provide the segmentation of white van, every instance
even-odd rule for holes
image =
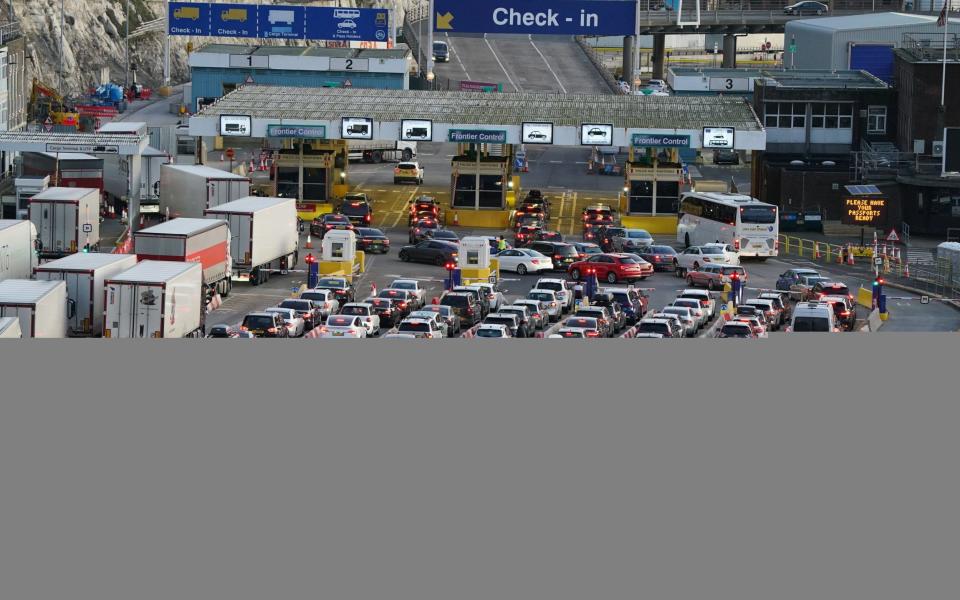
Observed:
[[[838,332],[839,330],[835,321],[834,311],[829,303],[813,302],[798,303],[794,308],[791,322],[787,332]]]

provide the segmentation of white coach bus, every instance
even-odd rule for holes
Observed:
[[[732,245],[743,257],[756,257],[761,259],[777,256],[779,247],[779,215],[777,206],[765,203],[746,195],[722,192],[689,192],[681,197],[678,216],[677,241],[687,246],[719,242]]]

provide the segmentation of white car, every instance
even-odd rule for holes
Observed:
[[[552,259],[535,250],[524,248],[514,248],[505,250],[495,255],[499,262],[501,270],[512,271],[520,275],[528,273],[535,273],[552,270],[553,266]]]
[[[588,337],[585,329],[568,327],[561,327],[555,334],[551,334],[548,338],[571,339],[584,339]]]
[[[678,298],[690,298],[700,300],[701,306],[707,310],[708,319],[712,319],[716,316],[717,306],[717,300],[708,292],[710,291],[690,288],[682,290],[678,296]]]
[[[449,337],[449,326],[442,316],[437,312],[422,310],[424,311],[413,311],[408,315],[407,319],[421,319],[434,322],[442,333],[444,337]]]
[[[478,291],[481,299],[486,301],[489,308],[489,313],[497,312],[506,302],[505,298],[502,293],[498,290],[494,284],[486,283],[466,285],[462,287]]]
[[[416,279],[396,279],[385,289],[397,289],[415,292],[419,301],[420,306],[426,305],[426,291]]]
[[[569,283],[566,279],[552,278],[540,278],[533,287],[534,290],[549,290],[554,291],[558,299],[562,304],[562,312],[567,312],[573,308],[574,304],[574,295]]]
[[[339,302],[335,295],[331,290],[325,289],[312,289],[301,293],[297,298],[311,300],[320,309],[322,318],[326,319],[330,314],[336,314],[339,309]]]
[[[493,324],[481,324],[476,331],[475,337],[482,338],[508,338],[512,337],[509,330],[505,325]]]
[[[669,321],[673,331],[681,337],[693,337],[693,332],[688,331],[680,315],[671,313],[657,312],[647,316],[646,318],[664,320]],[[696,328],[696,324],[694,321],[694,329]]]
[[[699,329],[698,322],[693,312],[689,307],[675,306],[667,306],[660,312],[667,314],[674,314],[680,317],[682,323],[687,332],[687,337],[693,337]]]
[[[667,84],[664,80],[660,79],[649,79],[645,85],[650,88],[657,90],[662,91],[667,89]]]
[[[421,318],[409,317],[403,320],[397,328],[397,332],[411,334],[419,338],[428,339],[445,339],[445,333],[437,322],[437,318],[432,318],[439,316],[432,312],[433,317],[429,318]]]
[[[690,308],[693,315],[697,320],[698,328],[706,325],[709,321],[707,310],[703,308],[699,300],[688,298],[676,298],[670,306],[677,306]]]
[[[420,166],[418,162],[400,162],[394,170],[394,184],[398,184],[405,181],[411,181],[418,185],[422,185],[424,177],[424,169]]]
[[[555,322],[559,320],[562,313],[562,302],[559,301],[555,292],[548,289],[531,289],[527,295],[527,299],[539,301],[544,310],[548,316],[550,322]]]
[[[299,337],[303,335],[305,330],[305,322],[303,318],[298,316],[296,310],[287,308],[272,307],[264,310],[264,312],[280,314],[284,320],[290,337]]]
[[[353,338],[357,339],[368,338],[367,329],[360,317],[349,315],[345,315],[336,314],[328,317],[325,323],[320,329],[319,337],[324,338]]]
[[[343,315],[359,317],[367,331],[368,336],[373,336],[380,333],[380,320],[379,316],[375,311],[373,305],[369,303],[358,302],[344,304],[339,314]]]
[[[356,29],[357,25],[355,21],[348,19],[339,22],[337,28],[342,30],[347,29]]]
[[[514,306],[515,305],[525,306],[531,309],[533,322],[536,326],[535,329],[546,329],[546,322],[548,319],[542,303],[538,300],[523,298],[513,301]]]
[[[740,265],[740,256],[738,251],[731,244],[715,243],[702,244],[702,248],[719,248],[723,253],[725,259],[725,263],[731,265]]]
[[[417,339],[417,336],[407,333],[389,333],[384,335],[379,339]]]
[[[702,246],[692,246],[683,250],[676,255],[674,259],[676,267],[676,277],[684,277],[687,271],[697,271],[702,266],[706,264],[726,264],[727,258],[727,254],[722,248],[715,245],[706,245]]]

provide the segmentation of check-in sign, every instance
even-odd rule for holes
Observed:
[[[267,125],[267,137],[280,138],[315,139],[326,139],[326,127],[321,125],[271,124]]]

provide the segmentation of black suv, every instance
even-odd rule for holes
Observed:
[[[551,258],[554,270],[566,271],[569,266],[580,259],[578,249],[570,243],[543,241],[534,241],[527,246],[528,248],[539,252]]]
[[[373,216],[373,209],[370,200],[365,193],[353,193],[345,195],[339,207],[337,212],[347,217],[351,223],[357,226],[370,226]]]
[[[340,214],[333,213],[323,214],[320,218],[312,220],[310,227],[310,233],[311,235],[322,239],[326,232],[332,229],[349,230],[355,230],[354,226],[347,216]]]
[[[621,305],[615,298],[611,292],[606,292],[602,291],[594,294],[590,301],[590,305],[595,306],[603,306],[607,308],[613,319],[615,329],[618,331],[624,328],[627,323],[627,319],[626,314]]]
[[[439,304],[445,306],[449,306],[461,320],[461,326],[469,328],[479,323],[482,318],[481,308],[474,295],[469,293],[457,292],[451,292],[446,294],[440,299]]]
[[[282,316],[278,313],[265,313],[252,313],[245,316],[241,326],[241,331],[248,331],[257,337],[278,338],[289,337],[289,332]]]

